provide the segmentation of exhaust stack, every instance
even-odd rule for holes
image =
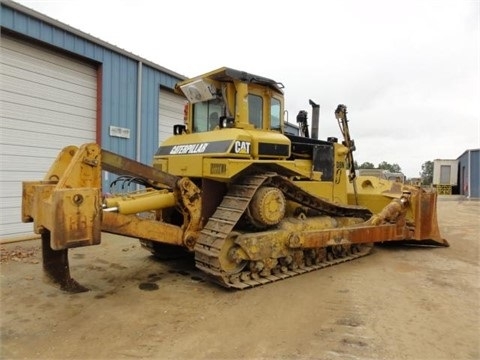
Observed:
[[[309,103],[312,107],[312,131],[311,138],[314,139],[318,139],[319,137],[319,115],[320,105],[317,104],[310,99]]]

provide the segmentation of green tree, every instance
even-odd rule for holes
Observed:
[[[379,163],[377,167],[372,163],[370,162],[364,162],[360,165],[355,161],[356,168],[359,169],[379,169],[386,170],[390,172],[395,173],[402,172],[401,168],[397,163],[391,164],[385,161]]]
[[[384,161],[380,163],[377,168],[380,169],[386,170],[394,173],[401,172],[401,167],[397,164],[396,163],[392,164],[388,163],[385,161]]]
[[[422,164],[420,173],[421,181],[422,185],[431,185],[433,181],[433,171],[434,165],[432,161],[427,161]]]
[[[359,166],[357,166],[357,168],[362,169],[371,169],[375,168],[374,164],[369,162],[365,162],[363,163]]]

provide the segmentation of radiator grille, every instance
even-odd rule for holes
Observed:
[[[226,166],[225,164],[217,163],[212,163],[210,167],[210,174],[224,174],[226,171]]]

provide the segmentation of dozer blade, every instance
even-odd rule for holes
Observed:
[[[360,176],[356,178],[359,204],[369,209],[374,213],[387,220],[391,220],[392,216],[399,210],[395,204],[395,199],[400,199],[405,196],[408,198],[405,218],[402,223],[397,223],[401,227],[406,226],[409,230],[401,237],[397,237],[394,239],[385,239],[384,244],[388,243],[420,245],[449,247],[449,243],[445,239],[441,237],[437,219],[437,194],[435,190],[424,189],[417,186],[413,186],[378,178],[374,176]],[[348,195],[350,204],[354,204],[354,189],[352,185],[349,185]]]
[[[446,239],[441,237],[437,219],[437,193],[434,191],[427,191],[422,190],[412,194],[412,204],[415,222],[414,240],[406,240],[402,243],[407,244],[423,245],[449,247],[450,246]]]
[[[89,291],[89,289],[81,285],[70,276],[68,257],[68,249],[56,250],[52,250],[50,243],[50,231],[46,230],[41,234],[42,242],[42,257],[44,270],[50,280],[60,285],[61,290],[72,293],[77,293]]]
[[[436,207],[437,195],[435,191],[427,191],[419,189],[413,189],[404,190],[400,198],[395,198],[378,213],[372,217],[373,223],[378,222],[379,219],[386,220],[392,223],[395,222],[399,229],[404,228],[408,231],[401,231],[398,233],[404,235],[393,239],[389,239],[382,243],[392,242],[393,241],[397,244],[405,244],[425,246],[435,246],[448,247],[449,243],[441,237],[437,219]],[[406,218],[405,216],[407,209],[410,214]],[[398,217],[403,211],[404,215]]]

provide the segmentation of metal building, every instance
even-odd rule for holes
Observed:
[[[21,224],[21,181],[42,179],[60,149],[68,145],[78,145],[88,142],[97,142],[104,148],[145,163],[149,165],[159,143],[172,133],[172,125],[183,122],[184,99],[172,92],[174,85],[185,77],[23,6],[9,0],[0,0],[1,37],[0,48],[0,149],[1,162],[0,175],[0,240],[32,234],[32,224]]]
[[[469,198],[480,198],[480,149],[470,149],[472,150],[467,150],[457,159],[458,163],[458,179],[459,193]]]
[[[439,194],[444,195],[450,195],[453,193],[453,189],[457,186],[458,182],[458,161],[451,159],[435,159],[433,162],[433,180],[432,184],[436,189]]]

